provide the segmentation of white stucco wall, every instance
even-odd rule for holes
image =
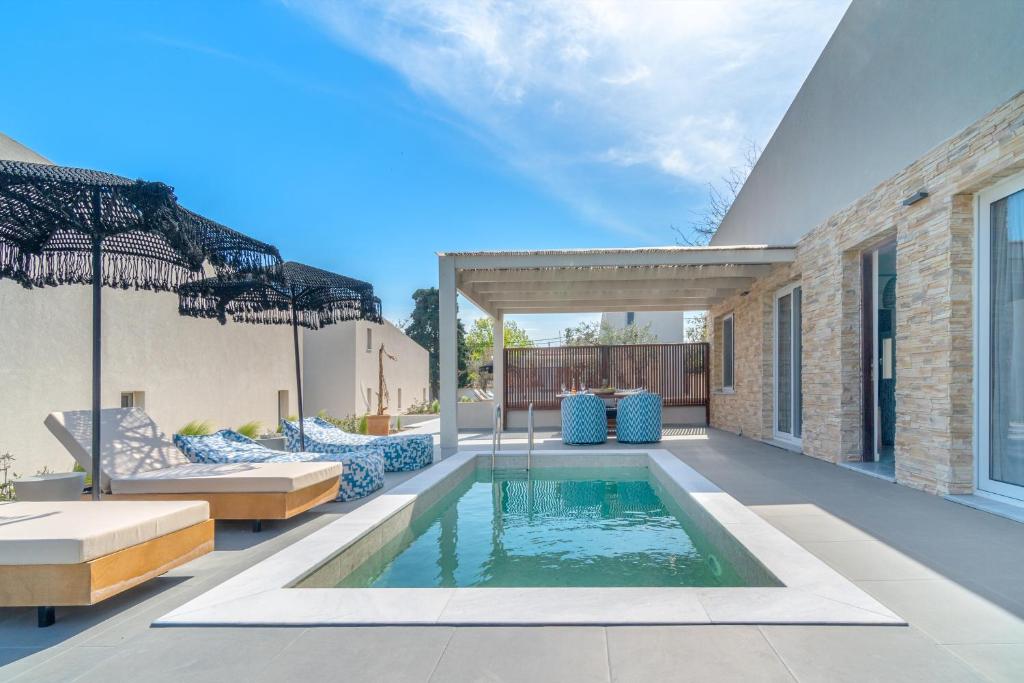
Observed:
[[[650,325],[651,332],[656,335],[658,343],[685,343],[684,313],[667,311],[639,311],[634,313],[634,325],[641,327]],[[602,323],[617,329],[622,329],[626,327],[626,313],[622,312],[602,313]],[[694,315],[691,311],[690,318]]]
[[[1019,0],[944,0],[936,3],[917,0],[854,0],[778,127],[711,244],[720,246],[738,244],[795,244],[809,230],[927,152],[1024,89],[1024,40],[1020,39],[1024,18],[1024,3]]]
[[[145,409],[168,434],[193,419],[211,420],[216,427],[234,427],[254,419],[273,427],[278,419],[278,390],[289,390],[290,411],[295,411],[294,368],[290,328],[283,326],[247,325],[186,318],[177,313],[177,298],[174,294],[103,289],[103,407],[119,407],[121,391],[145,391]],[[91,289],[76,285],[27,291],[11,281],[0,280],[0,452],[9,451],[16,457],[13,469],[23,477],[46,467],[53,471],[68,471],[73,461],[42,423],[48,413],[56,410],[89,409],[91,400]]]
[[[316,331],[303,331],[303,340],[306,363],[304,369],[304,406],[307,414],[312,415],[322,410],[336,416],[358,415],[376,412],[378,384],[378,351],[382,341],[388,353],[396,357],[396,361],[385,359],[384,371],[390,398],[389,413],[398,415],[408,409],[411,404],[421,402],[429,387],[429,353],[388,321],[380,325],[361,321],[354,321],[329,326]],[[367,330],[372,332],[372,350],[367,350]],[[371,401],[367,401],[367,389],[371,391]]]

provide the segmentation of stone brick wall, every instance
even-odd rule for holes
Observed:
[[[1024,170],[1024,93],[1020,93],[995,111],[947,141],[805,235],[798,245],[796,261],[755,282],[748,293],[731,298],[712,310],[712,360],[720,365],[721,351],[716,346],[723,314],[735,313],[736,363],[735,394],[721,394],[719,370],[711,402],[711,425],[758,439],[772,438],[772,304],[775,290],[797,278],[803,290],[803,451],[808,455],[834,462],[860,459],[863,448],[861,345],[862,286],[861,255],[893,236],[897,242],[896,476],[899,483],[936,493],[959,493],[973,491],[973,293],[975,220],[974,195],[984,188]],[[908,207],[901,201],[923,188],[930,196]]]

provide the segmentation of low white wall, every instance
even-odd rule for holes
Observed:
[[[391,323],[376,324],[363,321],[350,321],[303,333],[305,363],[303,376],[305,413],[312,415],[322,410],[336,416],[359,415],[376,412],[378,387],[378,351],[381,343],[397,360],[384,359],[384,373],[390,398],[388,410],[393,415],[401,414],[413,404],[422,402],[428,394],[429,380],[429,353]]]
[[[457,408],[458,424],[460,429],[485,429],[489,430],[493,428],[494,405],[494,401],[478,401],[469,403],[458,403]]]

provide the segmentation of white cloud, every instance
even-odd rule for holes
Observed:
[[[749,139],[764,144],[843,13],[848,0],[787,0],[771,3],[760,0],[653,2],[586,2],[550,0],[538,3],[458,0],[286,0],[345,46],[394,68],[419,92],[439,98],[466,121],[473,131],[515,167],[537,179],[585,214],[609,215],[603,222],[612,231],[634,231],[626,221],[601,208],[604,202],[579,179],[592,163],[614,168],[641,167],[683,183],[706,183],[740,162]]]

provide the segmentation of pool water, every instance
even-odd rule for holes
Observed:
[[[338,582],[336,586],[345,588],[550,587],[642,586],[653,587],[707,586],[712,587],[751,585],[713,546],[699,528],[650,477],[646,468],[544,469],[508,471],[478,469],[412,522],[410,526]]]

